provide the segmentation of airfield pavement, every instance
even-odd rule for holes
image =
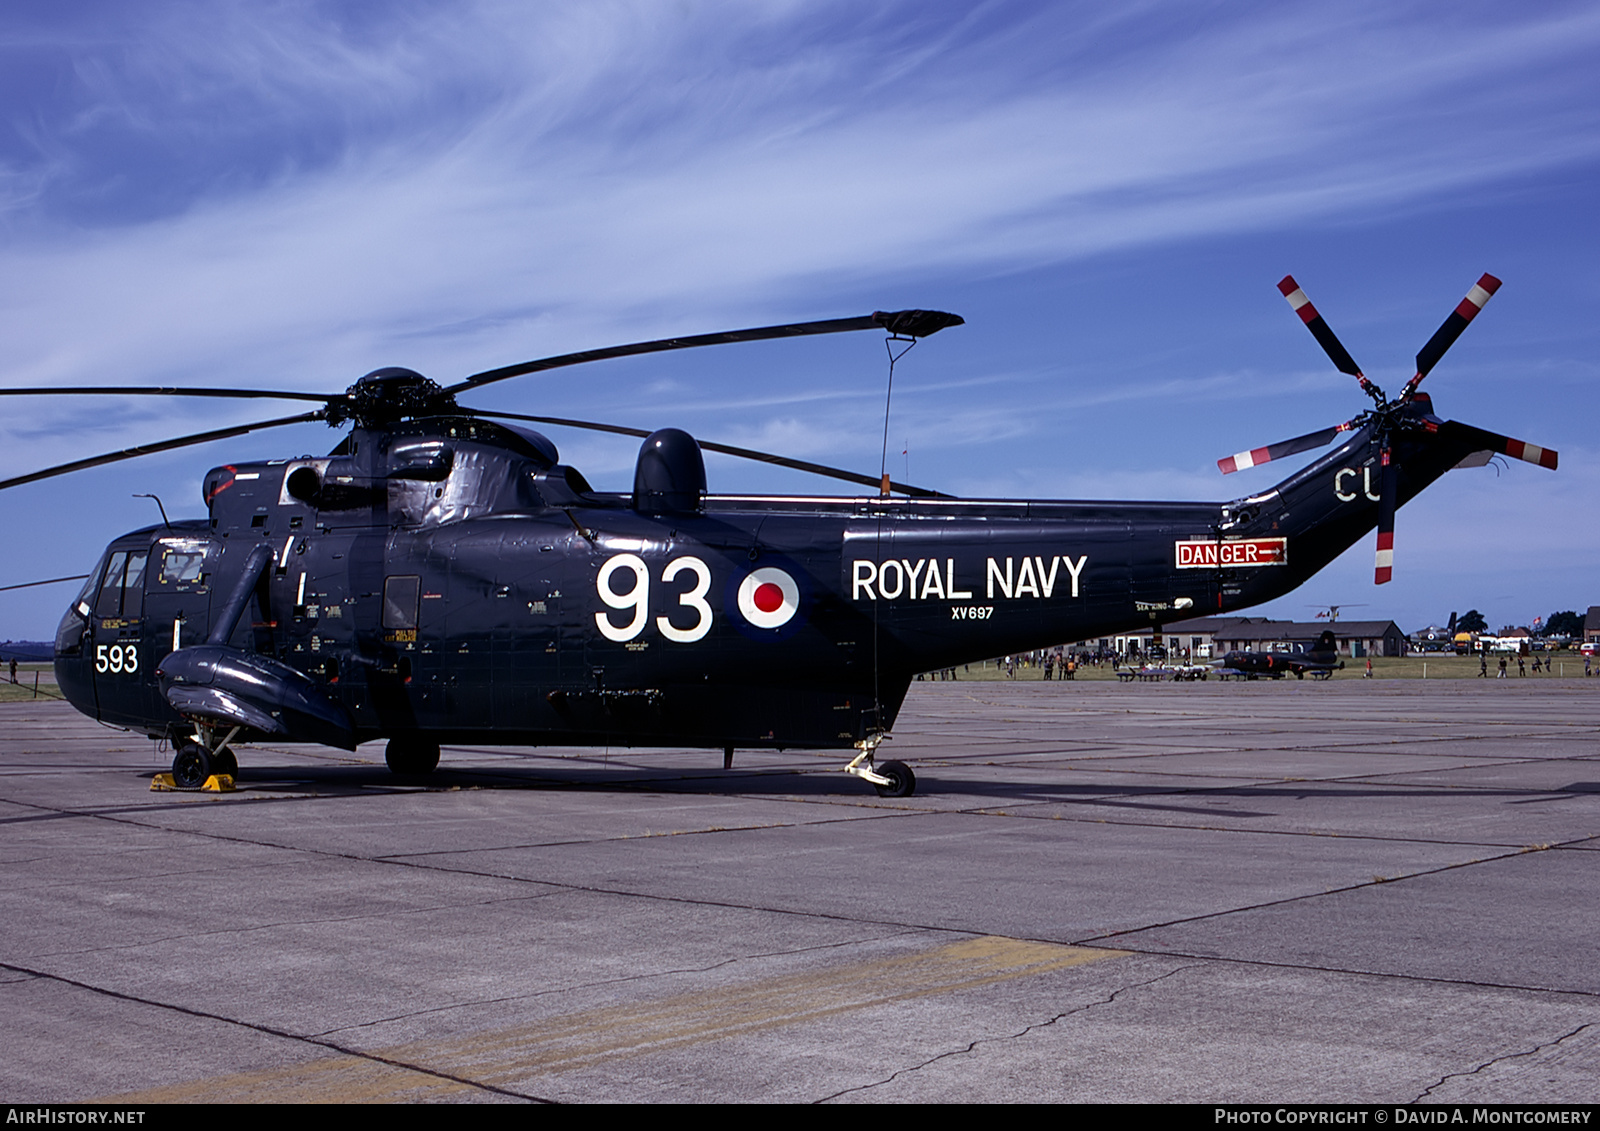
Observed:
[[[376,743],[359,749],[245,748],[239,792],[215,796],[148,792],[167,758],[145,740],[93,725],[59,702],[0,702],[0,1102],[343,1101],[787,1101],[1596,1102],[1600,1077],[1600,679],[1152,685],[917,683],[886,753],[914,764],[919,794],[891,801],[838,772],[840,754],[740,752],[730,773],[716,751],[450,749],[427,787],[395,783]]]

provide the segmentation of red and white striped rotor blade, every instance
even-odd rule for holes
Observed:
[[[1553,470],[1558,468],[1558,454],[1555,450],[1539,446],[1450,420],[1441,425],[1441,432],[1464,434],[1476,445],[1475,450],[1488,450]]]
[[[1505,446],[1503,450],[1507,456],[1535,464],[1551,470],[1558,469],[1558,453],[1554,450],[1542,447],[1511,438],[1504,438]]]
[[[1372,387],[1359,366],[1342,344],[1293,277],[1287,275],[1278,283],[1278,288],[1338,369],[1343,372],[1356,378],[1365,392],[1370,392]]]
[[[1501,280],[1485,272],[1416,356],[1416,373],[1403,390],[1401,399],[1408,399],[1421,381],[1431,370],[1501,286]]]
[[[1380,504],[1375,561],[1375,584],[1384,584],[1392,580],[1395,515],[1397,508],[1397,467],[1392,459],[1391,449],[1385,445],[1381,457],[1381,473]]]
[[[1219,469],[1224,475],[1247,469],[1272,460],[1279,459],[1324,446],[1333,441],[1336,436],[1355,427],[1355,422],[1351,421],[1340,425],[1267,446],[1246,451],[1218,460]]]

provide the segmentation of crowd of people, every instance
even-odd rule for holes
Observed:
[[[994,662],[1008,679],[1016,680],[1019,670],[1031,668],[1041,669],[1045,681],[1074,680],[1080,670],[1109,666],[1113,672],[1137,669],[1148,664],[1152,658],[1106,651],[1073,651],[1062,647],[999,657]],[[1555,657],[1533,653],[1531,666],[1534,675],[1555,675],[1557,671]],[[918,675],[919,680],[954,680],[959,678],[955,667]],[[1508,678],[1512,657],[1503,655],[1498,658],[1497,678]],[[1518,676],[1528,676],[1528,656],[1514,656]],[[1484,653],[1480,658],[1479,677],[1488,678],[1490,671],[1490,656]],[[1584,655],[1583,676],[1594,677],[1592,657]],[[1374,678],[1373,664],[1369,655],[1365,663],[1364,678]],[[1174,663],[1189,663],[1186,653],[1181,659],[1174,659]]]
[[[1556,674],[1556,663],[1554,657],[1534,653],[1532,667],[1533,674]],[[1498,660],[1498,669],[1496,678],[1508,678],[1510,656],[1501,655]],[[1526,677],[1528,673],[1527,657],[1519,654],[1515,657],[1519,677]],[[1489,674],[1489,654],[1481,653],[1479,678],[1487,678]],[[1585,654],[1583,676],[1593,677],[1592,657]]]

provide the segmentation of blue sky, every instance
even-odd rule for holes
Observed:
[[[969,324],[920,344],[898,370],[890,434],[895,472],[964,496],[1227,499],[1266,487],[1282,464],[1222,479],[1216,458],[1350,418],[1365,400],[1325,359],[1273,286],[1293,272],[1370,375],[1393,392],[1410,375],[1412,356],[1484,270],[1506,284],[1425,384],[1441,414],[1560,450],[1559,473],[1523,465],[1456,472],[1400,512],[1394,583],[1375,590],[1367,542],[1268,612],[1306,618],[1315,602],[1347,603],[1411,629],[1476,606],[1496,625],[1598,602],[1596,236],[1600,177],[1600,10],[1589,4],[1036,4],[625,3],[205,3],[11,5],[0,37],[0,383],[205,384],[337,390],[378,365],[408,365],[442,381],[527,358],[628,340],[913,306],[956,310]],[[502,384],[477,405],[662,427],[876,473],[882,435],[883,345],[871,335],[852,335],[620,361]],[[85,571],[110,537],[157,518],[139,492],[158,492],[174,514],[200,515],[199,482],[213,464],[326,451],[337,437],[314,424],[120,465],[0,493],[0,580],[17,581]],[[277,406],[61,401],[7,405],[0,423],[0,476],[151,439],[277,414]],[[630,484],[633,442],[551,429],[564,457],[604,488]],[[0,596],[0,637],[48,637],[72,588]],[[816,480],[714,457],[712,489],[833,490]]]

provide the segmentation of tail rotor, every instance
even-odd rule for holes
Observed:
[[[1380,470],[1374,583],[1383,585],[1392,579],[1395,515],[1398,506],[1399,469],[1394,440],[1398,434],[1419,431],[1442,434],[1479,452],[1493,452],[1555,470],[1558,457],[1554,451],[1477,428],[1432,416],[1430,399],[1416,389],[1501,286],[1501,280],[1485,272],[1416,356],[1416,372],[1393,401],[1388,399],[1381,388],[1370,381],[1292,276],[1285,276],[1277,287],[1338,370],[1355,378],[1375,407],[1344,423],[1281,442],[1241,452],[1217,461],[1223,475],[1326,446],[1344,433],[1374,425],[1371,436]]]

